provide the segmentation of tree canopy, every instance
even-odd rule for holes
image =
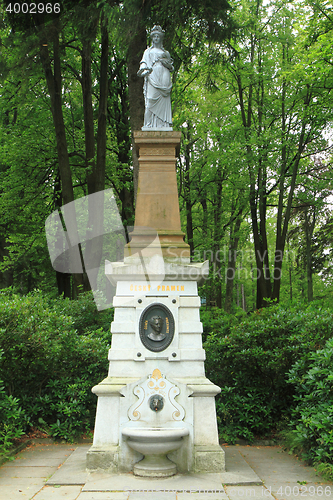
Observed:
[[[133,225],[138,163],[131,135],[142,126],[144,109],[142,81],[136,74],[143,51],[149,42],[146,31],[158,23],[166,30],[165,45],[174,60],[172,104],[174,129],[182,131],[182,145],[177,167],[182,224],[194,261],[210,259],[211,272],[200,293],[208,305],[215,305],[229,312],[238,306],[250,310],[284,300],[312,300],[314,296],[325,296],[331,292],[331,151],[333,67],[332,52],[333,14],[331,4],[325,0],[302,0],[298,2],[246,0],[193,2],[183,0],[153,1],[63,1],[59,11],[30,13],[32,2],[26,2],[30,12],[15,11],[13,2],[2,0],[0,79],[0,287],[12,286],[22,293],[38,288],[74,297],[90,285],[84,275],[55,273],[49,261],[43,226],[48,215],[61,206],[83,196],[113,187],[124,226]]]

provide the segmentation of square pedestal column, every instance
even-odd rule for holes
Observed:
[[[125,258],[141,251],[146,255],[152,256],[156,250],[162,254],[164,259],[174,260],[180,257],[190,260],[190,246],[184,242],[184,234],[181,230],[176,170],[176,157],[179,153],[180,146],[181,132],[171,131],[135,131],[134,139],[139,161],[139,171],[134,230],[131,234],[131,242],[125,246]],[[152,244],[153,234],[158,235],[158,249]]]

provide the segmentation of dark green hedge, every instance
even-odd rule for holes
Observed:
[[[220,320],[215,312],[214,328],[208,335],[204,344],[207,356],[206,367],[207,376],[215,383],[221,387],[221,393],[217,398],[217,408],[218,420],[221,437],[228,442],[233,442],[238,438],[245,438],[251,441],[256,437],[268,436],[289,422],[292,410],[295,406],[295,387],[288,383],[288,373],[296,362],[302,360],[305,364],[309,362],[313,353],[325,345],[326,340],[333,336],[333,312],[314,304],[304,310],[292,309],[280,306],[274,306],[234,320],[221,314]]]
[[[326,342],[325,347],[298,361],[289,372],[289,381],[295,392],[294,398],[296,405],[292,412],[292,419],[291,424],[293,437],[292,444],[309,463],[325,462],[333,466],[333,338]]]
[[[26,431],[29,427],[41,427],[47,430],[52,436],[67,439],[73,439],[93,426],[97,398],[91,393],[91,387],[107,375],[108,362],[107,353],[110,342],[110,333],[111,311],[98,313],[90,294],[83,294],[77,302],[62,299],[50,300],[38,292],[22,297],[6,291],[0,293],[0,347],[2,354],[0,361],[0,379],[4,388],[0,395],[0,402],[6,397],[12,397],[21,412],[21,427]],[[4,422],[9,421],[2,413],[3,419],[0,425],[4,429]]]

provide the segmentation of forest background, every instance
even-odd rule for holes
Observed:
[[[92,427],[95,401],[88,391],[104,374],[112,310],[97,312],[89,293],[89,283],[85,275],[54,272],[48,254],[44,225],[48,216],[64,204],[107,188],[112,187],[124,227],[133,226],[138,163],[131,134],[142,127],[144,107],[141,79],[135,75],[148,38],[146,31],[158,22],[166,31],[164,45],[174,59],[172,103],[174,129],[182,132],[181,154],[177,161],[180,210],[183,228],[194,261],[210,260],[211,273],[200,290],[208,376],[223,388],[217,406],[221,437],[230,443],[241,437],[269,436],[283,429],[293,448],[299,448],[308,460],[322,463],[325,469],[333,464],[332,327],[332,216],[333,10],[326,0],[270,1],[249,0],[192,2],[176,1],[88,1],[36,4],[36,13],[30,13],[33,3],[2,0],[0,79],[0,271],[1,403],[2,421],[0,433],[4,449],[29,428],[40,427],[55,437],[70,439]]]

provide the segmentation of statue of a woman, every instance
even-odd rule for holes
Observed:
[[[170,97],[172,85],[170,72],[173,71],[173,62],[168,51],[163,49],[163,44],[164,32],[159,25],[154,26],[150,34],[152,41],[152,46],[146,49],[141,60],[138,76],[144,77],[144,86],[145,108],[144,125],[143,130],[148,129],[165,128],[172,129],[171,96]]]

